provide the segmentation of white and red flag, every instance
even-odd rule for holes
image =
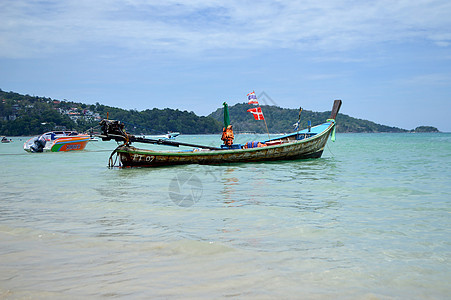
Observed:
[[[262,112],[261,107],[257,107],[257,108],[248,109],[247,112],[251,112],[253,115],[256,121],[257,120],[264,120],[264,117]]]

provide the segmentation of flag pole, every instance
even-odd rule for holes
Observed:
[[[266,122],[266,118],[265,118],[262,110],[262,115],[264,119],[265,124],[267,131],[268,135],[268,139],[270,139],[270,136],[267,124]]]
[[[265,118],[262,110],[263,121],[264,120],[268,135],[268,139],[270,139],[270,136],[268,128],[266,121],[266,118]],[[261,110],[261,106],[260,104],[260,108]],[[253,91],[254,93],[255,94],[255,91]],[[257,97],[255,96],[256,98],[257,101]]]

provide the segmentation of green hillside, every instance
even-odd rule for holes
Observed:
[[[293,124],[297,122],[299,114],[299,109],[289,109],[273,106],[261,105],[270,133],[285,133],[293,131]],[[247,112],[248,109],[255,107],[246,103],[240,103],[229,107],[230,119],[235,131],[240,132],[247,132],[266,133],[264,121],[258,121],[254,119],[251,113]],[[338,132],[407,132],[407,130],[378,124],[368,121],[355,118],[342,114],[338,114],[336,118]],[[315,112],[307,110],[303,110],[301,114],[300,128],[306,128],[309,120],[313,126],[324,122],[330,117],[331,111],[321,112]],[[223,120],[223,109],[221,108],[209,115],[220,122]]]
[[[126,130],[134,134],[159,134],[171,131],[176,131],[186,134],[218,133],[222,130],[221,123],[210,117],[198,116],[192,112],[169,109],[148,109],[143,111],[129,110],[102,105],[98,103],[91,105],[68,101],[61,101],[49,98],[24,95],[12,92],[5,92],[0,89],[0,134],[10,136],[34,135],[53,130],[77,130],[82,132],[98,126],[100,120],[107,117],[107,112],[110,119],[115,119],[126,123]]]
[[[159,134],[171,131],[177,131],[186,134],[196,134],[221,133],[223,124],[223,107],[219,108],[208,116],[197,116],[194,112],[182,111],[175,109],[147,109],[142,111],[130,110],[107,106],[97,103],[93,105],[68,101],[62,101],[49,98],[24,95],[13,92],[5,92],[0,89],[0,134],[8,136],[34,135],[53,130],[77,130],[82,132],[98,126],[99,121],[109,114],[109,118],[119,120],[126,123],[126,130],[134,134]],[[285,133],[293,131],[293,125],[298,119],[298,109],[288,109],[275,106],[262,105],[262,108],[270,133]],[[263,121],[256,121],[247,110],[254,107],[243,102],[229,107],[231,121],[235,132],[246,132],[265,133],[266,129]],[[344,114],[337,114],[337,132],[407,132],[407,130],[378,124],[365,120],[354,118]],[[324,122],[330,117],[330,112],[315,112],[308,110],[303,110],[301,116],[301,128],[306,128],[308,120],[314,125]],[[429,126],[418,126],[416,132],[434,132],[439,130]]]

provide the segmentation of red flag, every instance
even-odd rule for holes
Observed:
[[[256,108],[248,109],[247,112],[251,112],[256,120],[264,120],[264,117],[262,111],[260,107],[258,107]]]

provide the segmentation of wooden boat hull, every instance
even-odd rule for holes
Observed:
[[[335,122],[330,122],[330,125],[323,131],[311,137],[271,146],[257,148],[243,149],[209,150],[166,152],[140,149],[127,145],[121,145],[115,150],[123,167],[149,167],[188,164],[216,164],[283,160],[293,160],[300,159],[317,158],[321,157],[329,136],[335,126]]]

